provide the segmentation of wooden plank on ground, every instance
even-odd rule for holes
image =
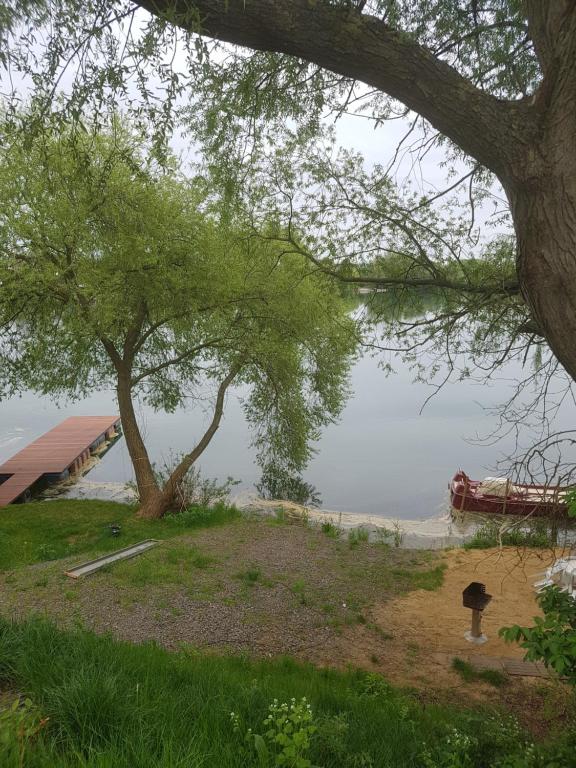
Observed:
[[[72,578],[80,578],[90,574],[110,564],[139,555],[158,544],[158,540],[150,539],[103,556],[79,565],[65,572],[66,575]]]
[[[485,654],[464,654],[455,652],[437,652],[432,654],[434,660],[443,665],[450,666],[454,658],[459,658],[471,665],[479,671],[490,670],[497,670],[515,676],[538,677],[549,677],[550,673],[542,663],[529,662],[509,657],[495,656],[489,656]]]

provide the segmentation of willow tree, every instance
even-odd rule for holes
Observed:
[[[219,219],[217,203],[200,178],[186,179],[176,168],[162,169],[147,159],[145,140],[116,124],[106,133],[40,134],[32,144],[11,135],[9,152],[0,161],[0,191],[5,204],[0,224],[0,310],[2,361],[0,379],[6,394],[25,387],[53,396],[80,397],[96,389],[114,387],[141,503],[141,516],[160,517],[172,506],[179,483],[218,431],[224,408],[226,392],[233,383],[248,387],[245,405],[261,464],[273,463],[300,472],[310,456],[310,443],[322,426],[336,417],[345,397],[347,368],[354,344],[351,322],[325,276],[310,271],[307,260],[296,255],[280,258],[277,246],[242,235],[238,223]],[[206,386],[212,389],[212,413],[206,432],[174,468],[164,488],[160,488],[135,414],[134,399],[141,396],[156,409],[192,408]]]
[[[323,115],[358,111],[377,126],[401,116],[420,124],[426,146],[442,143],[449,159],[469,166],[456,182],[464,185],[471,200],[495,179],[503,186],[515,234],[513,271],[507,260],[500,274],[467,269],[446,270],[438,259],[439,248],[450,255],[450,246],[438,239],[431,249],[421,226],[404,226],[415,205],[398,209],[396,233],[412,233],[406,270],[369,276],[374,284],[439,287],[470,314],[504,304],[530,339],[542,337],[572,379],[576,378],[576,63],[576,5],[571,0],[286,0],[117,0],[106,4],[68,0],[49,6],[11,0],[9,8],[4,59],[12,69],[33,77],[34,97],[42,106],[51,103],[63,80],[73,80],[61,109],[62,119],[77,118],[89,104],[99,110],[119,99],[132,106],[135,116],[156,115],[159,141],[173,127],[175,99],[190,93],[194,102],[190,117],[202,130],[223,184],[230,186],[230,174],[243,180],[243,163],[258,154],[246,152],[246,144],[267,124],[269,132],[293,127],[303,145],[316,134]],[[388,190],[390,177],[385,166],[369,191]],[[380,209],[370,223],[385,220]],[[335,264],[322,258],[321,266],[331,269]],[[187,58],[172,55],[180,49]]]
[[[576,114],[576,5],[573,0],[472,2],[457,0],[430,2],[306,0],[141,0],[138,5],[187,29],[261,51],[276,52],[311,62],[352,82],[357,80],[399,101],[424,118],[466,154],[496,175],[507,194],[517,239],[517,273],[519,286],[535,320],[561,364],[576,379]],[[283,58],[262,59],[261,88],[265,88],[267,74],[283,65]]]

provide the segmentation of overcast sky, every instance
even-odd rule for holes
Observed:
[[[374,122],[361,116],[343,115],[335,124],[337,142],[340,146],[361,152],[369,168],[377,163],[387,166],[409,128],[414,115],[408,118],[384,121],[375,129]],[[443,148],[434,145],[420,160],[416,149],[423,136],[421,129],[416,128],[402,147],[394,172],[394,179],[400,186],[410,180],[413,190],[428,196],[434,195],[456,180],[457,175],[464,175],[470,169],[463,164],[445,166],[446,158]],[[490,239],[494,234],[494,230],[483,226],[496,210],[503,211],[506,205],[502,191],[496,183],[492,190],[496,198],[485,203],[475,211],[475,222],[487,230],[483,239]],[[183,138],[177,132],[172,141],[173,147],[185,162],[194,160],[196,152],[190,138]],[[12,83],[5,77],[2,86],[2,92],[7,93],[11,85],[15,87],[24,100],[27,92],[24,81],[12,72]],[[60,77],[60,89],[67,91],[76,73],[77,62],[71,62]],[[186,57],[181,49],[174,58],[170,55],[171,64],[179,71],[186,71]],[[460,186],[460,197],[465,204],[468,194],[467,185]],[[147,16],[146,12],[139,10],[135,17],[142,25]],[[449,178],[449,168],[456,169],[456,174]],[[327,118],[327,124],[334,124],[333,118]],[[138,24],[132,26],[132,34]],[[500,225],[495,231],[503,231]],[[42,41],[40,33],[37,40]]]

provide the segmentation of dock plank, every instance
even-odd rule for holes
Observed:
[[[59,475],[75,464],[89,449],[92,444],[119,427],[120,423],[120,416],[77,416],[70,417],[0,465],[0,476],[5,475],[9,476],[0,486],[0,507],[5,506],[15,500],[44,475]]]
[[[9,504],[23,493],[42,477],[42,472],[29,472],[14,475],[0,485],[0,507],[5,506]]]

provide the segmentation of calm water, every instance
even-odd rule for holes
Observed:
[[[495,421],[484,408],[502,402],[511,391],[511,381],[500,381],[488,386],[465,382],[447,386],[419,413],[422,405],[430,391],[425,385],[412,383],[413,374],[398,360],[392,360],[396,373],[386,377],[373,357],[364,357],[357,362],[352,373],[353,393],[339,423],[326,429],[316,447],[318,451],[305,474],[305,479],[316,486],[321,494],[324,508],[406,519],[421,519],[435,516],[446,507],[446,486],[455,469],[462,466],[472,477],[490,474],[500,456],[512,443],[507,439],[495,446],[478,445],[471,442],[478,434],[487,434]],[[0,403],[0,463],[69,415],[100,415],[117,413],[113,392],[102,391],[81,402],[57,405],[31,393]],[[229,475],[242,481],[240,489],[252,489],[259,475],[237,392],[231,392],[222,425],[200,462],[203,472],[210,477],[224,478]],[[169,416],[140,405],[140,418],[153,460],[160,462],[173,452],[180,452],[190,448],[200,436],[209,419],[209,414],[192,405]],[[125,482],[132,477],[130,461],[122,438],[87,478],[99,482]]]

